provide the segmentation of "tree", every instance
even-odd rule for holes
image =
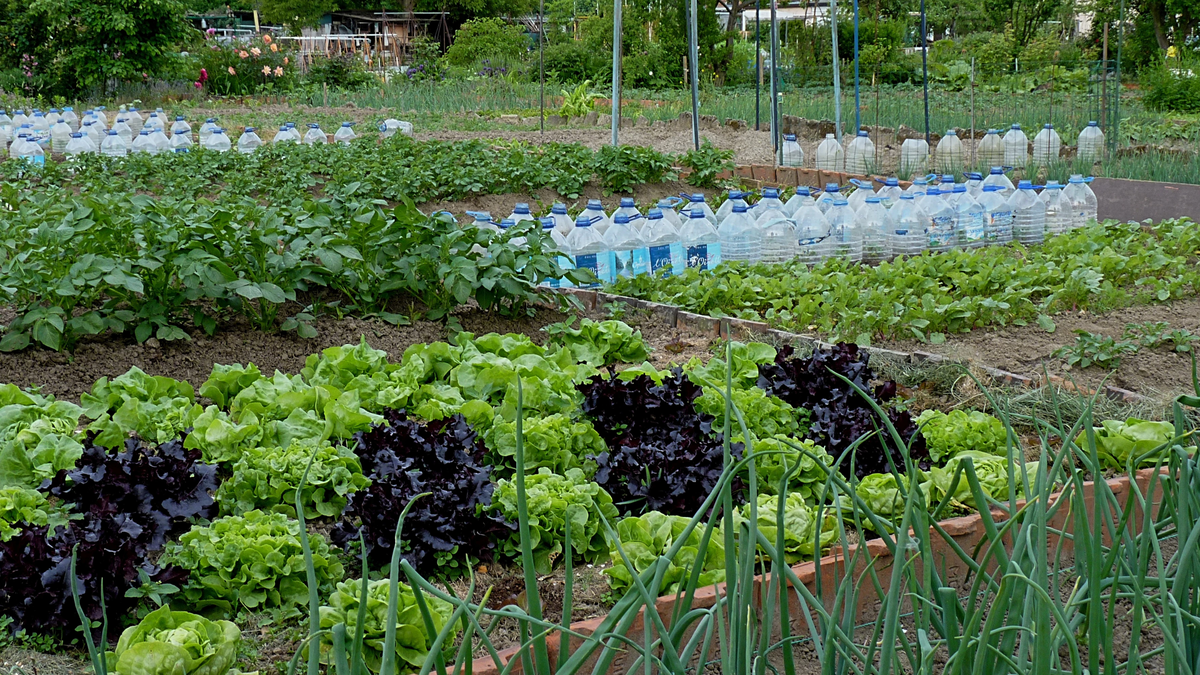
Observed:
[[[109,81],[140,81],[157,76],[176,58],[181,44],[195,33],[185,21],[185,5],[179,0],[0,0],[0,61],[9,69],[32,63],[30,79],[39,83],[39,93],[77,95],[93,89],[106,90]]]
[[[323,16],[339,8],[336,0],[261,0],[262,19],[267,23],[284,25],[290,30],[298,33],[303,27],[315,27]]]

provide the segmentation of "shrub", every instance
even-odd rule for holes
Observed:
[[[265,35],[246,43],[222,43],[212,39],[207,40],[195,53],[201,70],[196,73],[197,83],[215,94],[224,96],[253,94],[258,92],[292,88],[296,82],[297,71],[294,56],[269,36]]]
[[[574,84],[597,79],[599,71],[603,70],[604,59],[588,48],[583,42],[574,40],[564,40],[564,41],[548,45],[544,49],[544,67],[548,79],[555,79],[560,82]]]
[[[327,57],[319,56],[313,60],[308,69],[307,78],[309,82],[334,88],[353,90],[360,89],[374,84],[377,80],[366,68],[361,58],[351,52]]]
[[[521,61],[531,43],[520,26],[511,25],[499,18],[489,17],[472,19],[463,24],[455,34],[454,41],[444,57],[451,66],[468,68],[488,58],[494,67]]]
[[[1147,109],[1161,112],[1200,113],[1200,62],[1189,68],[1185,66],[1172,68],[1165,65],[1145,69],[1140,79],[1144,91],[1143,102]]]

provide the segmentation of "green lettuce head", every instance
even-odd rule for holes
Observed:
[[[414,593],[407,584],[398,583],[398,599],[396,619],[396,663],[400,673],[419,670],[425,661],[436,637],[453,613],[452,605],[428,594],[425,599],[434,633],[427,633],[425,623]],[[363,661],[372,673],[381,673],[386,633],[389,595],[389,579],[368,581],[367,602],[363,632],[364,644]],[[356,636],[362,580],[339,581],[327,604],[320,608],[321,629],[327,631],[339,623],[346,625],[347,636]],[[332,640],[330,632],[324,632],[321,638],[320,649],[322,663],[333,663]],[[454,644],[458,631],[456,626],[443,644],[443,656],[447,659],[452,658],[455,650]]]
[[[172,611],[168,605],[148,614],[138,625],[126,629],[121,635],[115,650],[108,654],[110,670],[118,675],[224,675],[234,664],[241,636],[238,627],[230,621],[212,621],[188,612]]]
[[[1174,425],[1168,422],[1148,421],[1135,418],[1129,418],[1124,421],[1116,420],[1104,420],[1102,426],[1094,428],[1097,454],[1103,464],[1114,469],[1125,469],[1130,460],[1134,462],[1134,468],[1153,466],[1161,458],[1165,459],[1168,455],[1166,447],[1156,452],[1154,451],[1175,438]],[[1086,431],[1080,433],[1076,440],[1076,444],[1086,448]],[[1195,448],[1187,448],[1189,454],[1195,453]]]

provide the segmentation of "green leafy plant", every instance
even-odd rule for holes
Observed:
[[[17,535],[25,525],[42,526],[49,526],[49,533],[53,536],[54,529],[67,523],[68,519],[65,513],[47,500],[44,494],[31,488],[11,486],[0,488],[0,541],[7,541]]]
[[[609,366],[619,363],[639,363],[648,358],[648,351],[640,332],[619,320],[606,320],[598,322],[583,317],[578,328],[573,328],[574,319],[565,322],[548,325],[544,329],[550,336],[549,343],[562,345],[569,348],[577,361],[598,367]]]
[[[566,118],[577,117],[583,117],[594,110],[594,101],[598,96],[591,92],[590,88],[592,84],[591,80],[585,80],[573,89],[562,89],[563,102],[558,114]]]
[[[1150,466],[1170,455],[1170,448],[1165,446],[1176,437],[1176,427],[1168,422],[1149,421],[1135,418],[1123,420],[1103,420],[1100,427],[1095,427],[1092,431],[1098,456],[1104,466],[1122,470],[1131,465],[1135,468]],[[1088,435],[1086,430],[1078,435],[1074,442],[1085,447]],[[1196,448],[1192,447],[1188,451],[1194,454]]]
[[[168,545],[161,563],[177,565],[192,572],[180,595],[190,606],[227,615],[248,611],[265,611],[286,617],[295,616],[308,597],[308,581],[305,576],[305,557],[299,536],[300,524],[280,513],[267,514],[260,511],[251,511],[242,515],[219,518],[207,526],[197,526],[181,536],[179,542]],[[335,581],[342,578],[343,568],[323,537],[313,536],[312,560],[316,570],[316,582],[322,591],[331,590]]]
[[[136,625],[128,628],[121,634],[114,651],[107,655],[112,673],[123,675],[224,675],[234,666],[241,640],[241,632],[235,624],[226,620],[211,621],[201,616],[183,611],[172,611],[169,606],[163,606],[149,614]]]
[[[747,389],[738,389],[733,392],[734,405],[743,413],[747,422],[747,428],[756,439],[769,438],[776,436],[797,437],[807,432],[807,414],[803,414],[778,398],[770,395],[755,386]],[[714,416],[712,431],[725,434],[725,399],[721,392],[706,388],[703,394],[695,401],[696,411]],[[739,431],[734,430],[732,438],[736,441],[744,441]]]
[[[764,453],[755,460],[759,491],[764,494],[777,494],[781,478],[789,476],[787,487],[789,500],[795,494],[811,506],[833,495],[822,495],[829,476],[826,468],[833,465],[834,459],[820,446],[808,439],[798,440],[779,436],[756,438],[754,442],[755,452]]]
[[[606,193],[631,192],[635,186],[648,183],[659,183],[673,178],[673,160],[671,156],[646,147],[622,145],[618,146],[604,145],[595,153],[595,170]]]
[[[340,516],[346,505],[349,494],[367,486],[370,482],[362,473],[358,459],[354,452],[342,446],[321,445],[316,447],[300,441],[295,441],[286,448],[250,446],[232,466],[232,475],[223,482],[215,497],[224,515],[238,515],[254,510],[282,513],[295,518],[294,502],[301,478],[308,470],[308,478],[299,496],[308,518]]]
[[[45,480],[53,477],[59,470],[72,468],[82,455],[83,449],[76,432],[83,409],[67,401],[59,401],[23,390],[12,384],[0,385],[0,486],[37,488]]]
[[[194,390],[189,383],[160,376],[151,376],[134,367],[111,381],[103,377],[93,385],[91,392],[81,396],[84,413],[94,420],[87,429],[97,433],[94,443],[106,447],[119,447],[131,432],[150,442],[161,443],[171,440],[190,427],[202,409],[195,401]]]
[[[916,419],[927,445],[931,461],[938,464],[965,451],[974,451],[994,455],[1004,455],[1007,439],[1005,427],[999,419],[982,412],[957,409],[947,413],[930,409],[921,413]]]
[[[1119,368],[1122,356],[1137,353],[1138,345],[1134,342],[1126,340],[1116,340],[1112,337],[1095,334],[1081,329],[1075,331],[1077,335],[1075,345],[1065,346],[1055,352],[1055,356],[1062,358],[1071,366],[1086,368],[1094,365],[1111,370]]]
[[[1140,324],[1126,324],[1125,339],[1135,341],[1139,346],[1149,348],[1157,348],[1169,343],[1174,350],[1181,353],[1187,353],[1192,351],[1194,342],[1200,341],[1200,337],[1192,333],[1187,329],[1171,329],[1168,322],[1145,322]]]
[[[706,541],[701,530],[689,528],[689,519],[681,516],[669,516],[656,511],[650,511],[640,516],[624,518],[615,525],[616,539],[621,544],[610,543],[610,555],[615,560],[627,559],[633,570],[624,564],[615,564],[604,571],[614,592],[619,593],[636,584],[634,574],[641,575],[662,559],[665,552],[673,551],[675,555],[667,562],[660,586],[661,594],[674,594],[688,586],[708,586],[726,580],[725,551],[718,536]],[[696,571],[700,574],[689,581]]]
[[[830,507],[813,508],[799,493],[788,493],[783,507],[784,517],[783,526],[779,527],[776,515],[780,499],[778,495],[763,494],[758,496],[756,513],[759,531],[772,543],[781,533],[785,542],[785,559],[790,565],[829,549],[839,537],[836,511]],[[748,503],[737,512],[740,520],[751,518],[751,509]]]
[[[171,596],[180,592],[180,587],[171,583],[152,579],[144,569],[138,569],[138,576],[139,585],[126,589],[125,598],[135,598],[150,601],[138,609],[138,616],[142,618],[152,610],[145,606],[151,603],[154,609],[160,608],[167,604]]]
[[[687,182],[694,186],[702,188],[716,188],[719,177],[722,173],[732,173],[734,166],[734,151],[717,148],[706,138],[700,148],[687,151],[680,157],[680,165],[691,170],[686,178]]]
[[[952,500],[973,509],[978,509],[972,481],[966,478],[960,468],[967,459],[971,460],[976,481],[985,497],[996,500],[1007,500],[1010,493],[1009,483],[1010,471],[1016,482],[1012,490],[1019,490],[1023,484],[1032,487],[1037,476],[1027,476],[1019,466],[1015,466],[1006,458],[983,451],[973,450],[964,450],[953,455],[943,468],[934,467],[930,470],[931,486],[931,500],[940,501],[947,496]],[[1025,470],[1031,473],[1036,472],[1036,464],[1028,463]]]
[[[603,441],[591,424],[585,421],[574,422],[568,415],[559,413],[543,417],[534,417],[524,420],[524,441],[525,463],[527,470],[547,469],[557,474],[564,474],[571,469],[580,469],[586,477],[591,478],[596,472],[596,463],[591,458],[607,450]],[[515,470],[516,438],[516,423],[504,421],[501,417],[487,432],[485,442],[491,452],[491,462],[498,477],[510,477]]]

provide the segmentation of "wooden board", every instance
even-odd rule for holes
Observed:
[[[1098,198],[1098,218],[1140,222],[1147,219],[1156,221],[1187,216],[1200,222],[1200,185],[1168,183],[1122,179],[1096,178],[1091,185]]]

